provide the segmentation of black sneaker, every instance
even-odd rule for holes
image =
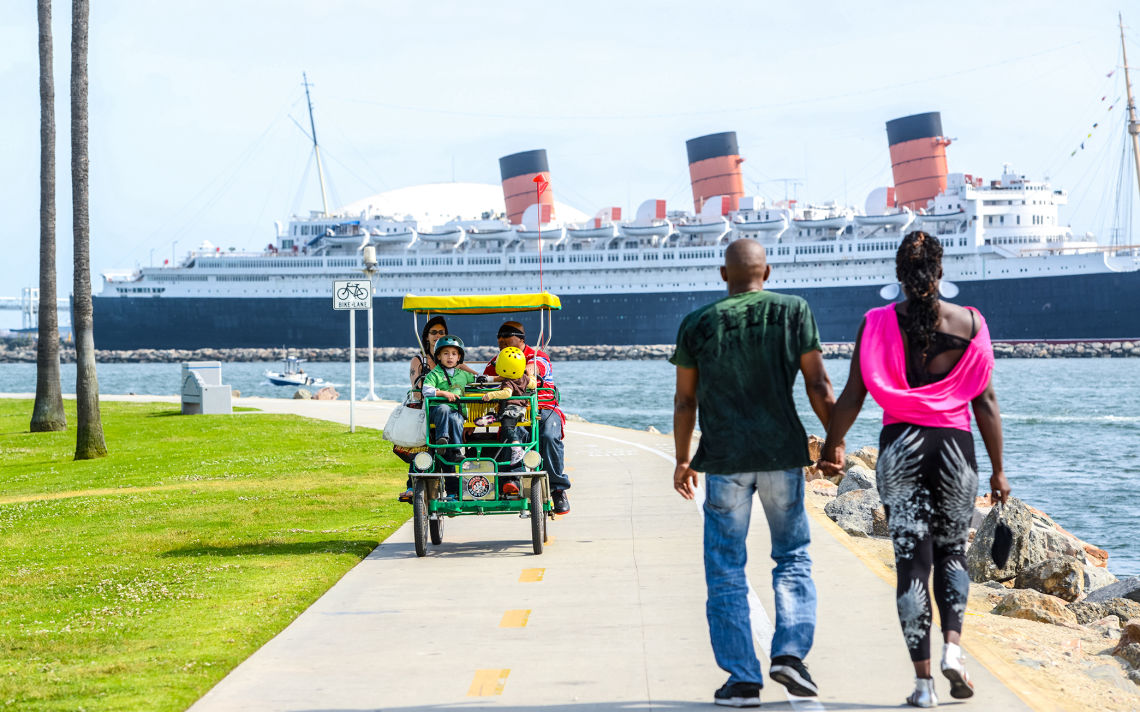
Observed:
[[[714,704],[722,706],[737,707],[761,707],[760,692],[762,685],[755,683],[740,682],[736,683],[727,683],[714,693]]]
[[[570,507],[567,495],[564,491],[552,491],[553,509],[553,513],[561,515],[568,514],[570,511]]]
[[[818,689],[811,677],[806,667],[798,657],[784,655],[773,657],[769,676],[775,681],[785,686],[790,693],[797,696],[806,697],[818,695]]]

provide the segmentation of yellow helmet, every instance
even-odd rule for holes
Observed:
[[[516,347],[508,347],[501,350],[496,359],[495,366],[496,374],[504,379],[513,380],[522,377],[525,371],[526,365],[526,358],[524,352],[520,349]]]

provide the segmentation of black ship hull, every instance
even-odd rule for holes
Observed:
[[[108,350],[190,348],[346,347],[348,340],[348,313],[333,311],[330,298],[243,298],[93,297],[96,348]],[[993,339],[1050,341],[1139,339],[1140,331],[1140,271],[962,282],[956,303],[978,307],[987,318]],[[723,296],[726,292],[687,292],[626,293],[561,296],[563,310],[554,314],[553,343],[561,345],[625,345],[673,343],[681,319],[689,312]],[[875,287],[858,287],[792,289],[779,291],[804,297],[813,308],[824,342],[853,341],[864,312],[884,303]],[[401,312],[399,298],[376,298],[374,306],[374,341],[377,348],[415,345],[410,315]],[[456,316],[450,328],[469,343],[490,345],[503,316]],[[357,346],[367,345],[366,312],[356,312]],[[526,325],[528,334],[538,334],[538,315],[524,314],[516,317]]]

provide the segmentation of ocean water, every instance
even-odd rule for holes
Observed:
[[[994,382],[1004,418],[1004,464],[1015,495],[1053,516],[1064,528],[1110,553],[1109,567],[1117,576],[1140,575],[1140,359],[1004,359],[997,361]],[[673,366],[661,361],[556,362],[555,372],[563,397],[564,409],[594,422],[639,429],[652,426],[665,433],[672,429]],[[101,393],[177,394],[180,375],[179,364],[101,364],[98,369]],[[270,385],[263,372],[278,367],[272,363],[224,363],[223,380],[245,395],[290,398],[295,389]],[[385,399],[400,399],[407,390],[408,363],[376,363],[376,394]],[[877,443],[881,412],[870,398],[847,438],[848,450]],[[34,392],[35,364],[0,364],[0,392]],[[348,363],[308,363],[305,370],[336,385],[342,396],[347,398],[349,375]],[[798,381],[795,399],[808,432],[823,434]],[[825,363],[838,394],[846,380],[850,361],[830,360]],[[987,491],[990,468],[983,444],[975,433],[982,493]],[[367,362],[357,364],[358,398],[368,393]],[[65,392],[74,392],[75,366],[63,365],[62,374]],[[661,474],[664,487],[670,474],[664,467]]]

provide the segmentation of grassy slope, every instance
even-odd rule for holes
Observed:
[[[375,431],[364,429],[351,436],[342,425],[264,414],[175,417],[170,405],[104,403],[102,415],[111,456],[99,461],[73,462],[74,433],[28,434],[31,401],[0,401],[0,655],[0,706],[26,710],[51,709],[182,710],[235,666],[286,625],[407,518],[410,509],[394,501],[407,472]],[[68,423],[75,423],[74,402],[68,402]]]

